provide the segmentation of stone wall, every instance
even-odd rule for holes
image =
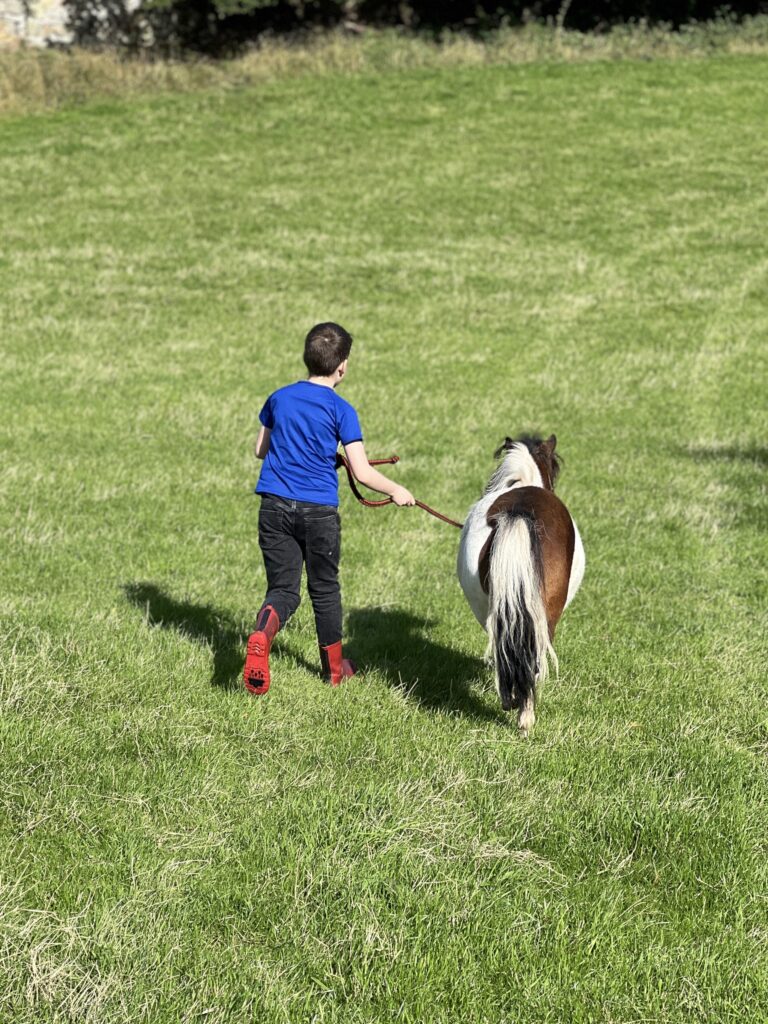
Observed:
[[[26,5],[19,0],[0,0],[0,47],[18,46],[23,44],[33,46],[45,46],[51,43],[67,43],[71,37],[66,27],[66,13],[62,0],[30,0]]]

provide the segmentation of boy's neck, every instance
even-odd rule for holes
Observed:
[[[308,379],[309,382],[334,389],[341,379],[336,372],[332,376],[310,376]]]
[[[336,369],[331,375],[314,375],[310,374],[308,378],[309,382],[334,389],[341,381],[344,377],[347,370],[348,360],[345,359]]]

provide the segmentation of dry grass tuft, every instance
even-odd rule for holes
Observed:
[[[20,114],[59,108],[98,99],[120,98],[133,94],[243,88],[270,79],[308,75],[351,74],[425,68],[430,69],[528,63],[537,61],[570,62],[603,60],[700,58],[711,55],[768,53],[768,16],[756,16],[738,24],[726,19],[691,25],[675,33],[668,26],[626,25],[602,34],[589,34],[536,25],[500,31],[481,41],[462,34],[446,33],[440,42],[392,31],[369,30],[362,37],[333,32],[297,41],[271,39],[262,42],[242,57],[226,60],[157,61],[142,57],[125,58],[114,52],[21,50],[0,53],[0,114]]]

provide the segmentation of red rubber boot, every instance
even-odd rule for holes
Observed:
[[[268,690],[270,685],[269,654],[272,642],[280,627],[279,617],[271,605],[266,605],[260,612],[257,619],[256,630],[249,637],[247,643],[247,654],[243,673],[245,689],[255,695],[264,695]]]
[[[323,677],[334,687],[340,685],[344,680],[353,676],[358,672],[355,663],[342,657],[342,643],[340,641],[332,645],[319,648]]]

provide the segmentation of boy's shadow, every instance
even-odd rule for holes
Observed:
[[[471,691],[470,683],[489,674],[482,660],[438,644],[427,637],[432,621],[399,609],[366,608],[349,612],[345,645],[363,670],[370,668],[380,671],[389,686],[404,690],[425,708],[449,710],[487,720],[507,720],[500,708],[490,708]],[[122,588],[128,601],[143,610],[149,626],[174,630],[196,642],[209,645],[213,655],[212,685],[231,690],[240,689],[247,632],[225,613],[211,606],[173,598],[151,581],[125,583]],[[285,637],[284,651],[293,661],[313,674],[318,674],[319,664],[310,663]],[[280,650],[277,645],[275,667],[279,666]]]
[[[489,707],[473,691],[471,683],[490,676],[490,671],[481,659],[439,644],[429,638],[429,631],[434,622],[404,610],[392,608],[354,609],[348,614],[345,647],[364,671],[366,667],[377,670],[385,676],[388,685],[403,690],[424,707],[433,710],[448,710],[486,720],[499,721],[508,719],[499,706]]]
[[[211,684],[230,690],[238,687],[244,659],[244,643],[247,636],[227,615],[210,606],[175,599],[151,582],[132,582],[121,586],[128,601],[143,609],[148,625],[168,629],[173,629],[192,640],[210,645],[213,655],[213,668]]]
[[[241,689],[246,642],[250,629],[243,628],[225,613],[213,607],[175,599],[151,582],[142,581],[123,584],[122,589],[128,601],[143,610],[148,625],[165,629],[172,629],[196,642],[209,645],[213,655],[213,668],[210,683],[227,690]],[[311,663],[290,644],[290,637],[280,633],[275,641],[276,664],[279,664],[281,649],[297,664],[312,674],[319,675],[320,662]]]

